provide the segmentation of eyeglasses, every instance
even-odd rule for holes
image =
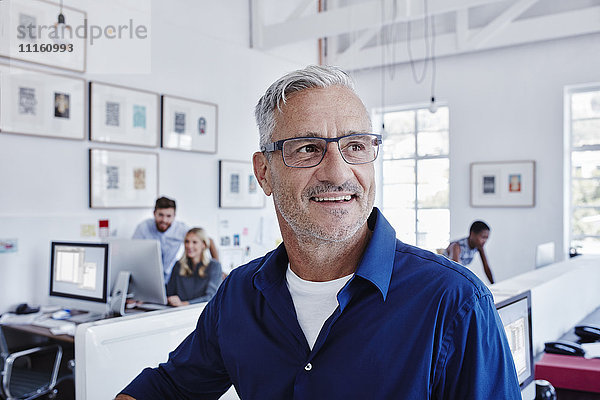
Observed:
[[[379,151],[379,145],[382,144],[382,136],[378,134],[364,133],[358,133],[335,138],[305,137],[301,137],[285,139],[274,142],[262,147],[261,152],[273,152],[277,150],[281,150],[284,163],[286,166],[296,168],[309,168],[319,165],[326,153],[328,144],[332,142],[336,142],[341,155],[345,162],[352,165],[370,163],[376,159]]]

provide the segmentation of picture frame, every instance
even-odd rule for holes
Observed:
[[[89,82],[89,102],[90,106],[89,125],[89,135],[90,141],[132,145],[146,147],[158,147],[159,141],[159,95],[148,91],[109,84],[96,82]]]
[[[14,67],[0,63],[0,132],[47,137],[80,140],[85,139],[85,124],[86,106],[85,83],[83,79],[38,71],[30,69]]]
[[[154,153],[123,151],[96,148],[89,150],[89,208],[152,208],[158,193],[158,154]]]
[[[11,0],[9,1],[0,1],[0,16],[2,20],[0,24],[0,56],[78,72],[85,72],[86,64],[87,12],[67,6],[61,8],[60,4],[44,0]],[[58,17],[61,10],[64,17],[65,27],[58,26]]]
[[[216,104],[168,95],[162,95],[161,117],[162,147],[167,149],[171,149],[215,154],[217,150],[218,114],[218,107]]]
[[[535,207],[535,161],[505,161],[503,162],[475,162],[470,164],[470,187],[471,195],[471,207]]]
[[[252,164],[244,161],[237,161],[219,160],[219,208],[264,208],[265,204],[265,196],[254,175]]]

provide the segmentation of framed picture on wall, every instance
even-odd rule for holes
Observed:
[[[535,207],[535,161],[507,161],[505,162],[477,162],[471,164],[471,177],[470,181],[471,199],[471,207]]]
[[[176,97],[167,95],[162,95],[162,148],[209,153],[217,153],[218,106],[216,104]]]
[[[219,160],[219,208],[263,208],[265,205],[265,196],[254,175],[251,162]]]
[[[82,79],[52,74],[0,64],[0,132],[83,140],[85,135],[85,81]]]
[[[158,193],[158,155],[154,153],[132,152],[101,149],[89,149],[89,208],[152,208]]]
[[[83,11],[56,3],[40,0],[11,0],[9,1],[0,1],[0,15],[2,19],[0,26],[0,56],[56,67],[79,72],[84,72],[86,68],[86,62],[87,14]],[[64,24],[58,24],[58,19],[61,12],[64,18]]]
[[[90,109],[90,140],[94,141],[152,147],[157,147],[159,140],[159,129],[158,112],[159,96],[155,93],[96,82],[90,82],[89,87]]]

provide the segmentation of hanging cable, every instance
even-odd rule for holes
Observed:
[[[424,31],[425,53],[423,69],[420,77],[417,75],[415,63],[412,52],[411,41],[411,20],[409,19],[407,23],[407,47],[410,64],[413,77],[414,81],[418,84],[422,83],[425,77],[428,66],[430,55],[429,25],[428,0],[424,0],[424,17],[423,19]]]
[[[385,0],[381,0],[381,28],[380,32],[381,50],[381,111],[382,109],[381,116],[382,114],[381,123],[381,134],[385,135],[384,111],[385,105],[385,67],[386,69],[385,60],[385,56],[384,35],[384,20],[385,16],[384,9]]]
[[[430,113],[435,113],[438,108],[435,98],[436,69],[435,46],[435,36],[436,38],[435,29],[435,24],[434,17],[435,16],[431,15],[431,31],[432,35],[431,40],[431,62],[432,66],[431,89],[431,103],[429,109]]]

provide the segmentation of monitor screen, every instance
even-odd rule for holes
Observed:
[[[133,299],[144,302],[165,305],[167,302],[163,268],[159,241],[154,240],[132,239],[120,239],[112,238],[107,241],[111,247],[110,287],[112,292],[118,277],[120,271],[126,271],[130,273],[130,279],[128,292]]]
[[[81,300],[100,303],[107,303],[108,264],[108,244],[90,243],[82,242],[78,243],[72,242],[51,242],[50,296]]]
[[[523,293],[496,304],[496,307],[502,321],[511,351],[516,369],[520,385],[522,389],[530,383],[533,379],[533,356],[531,326],[531,304],[530,291]]]

